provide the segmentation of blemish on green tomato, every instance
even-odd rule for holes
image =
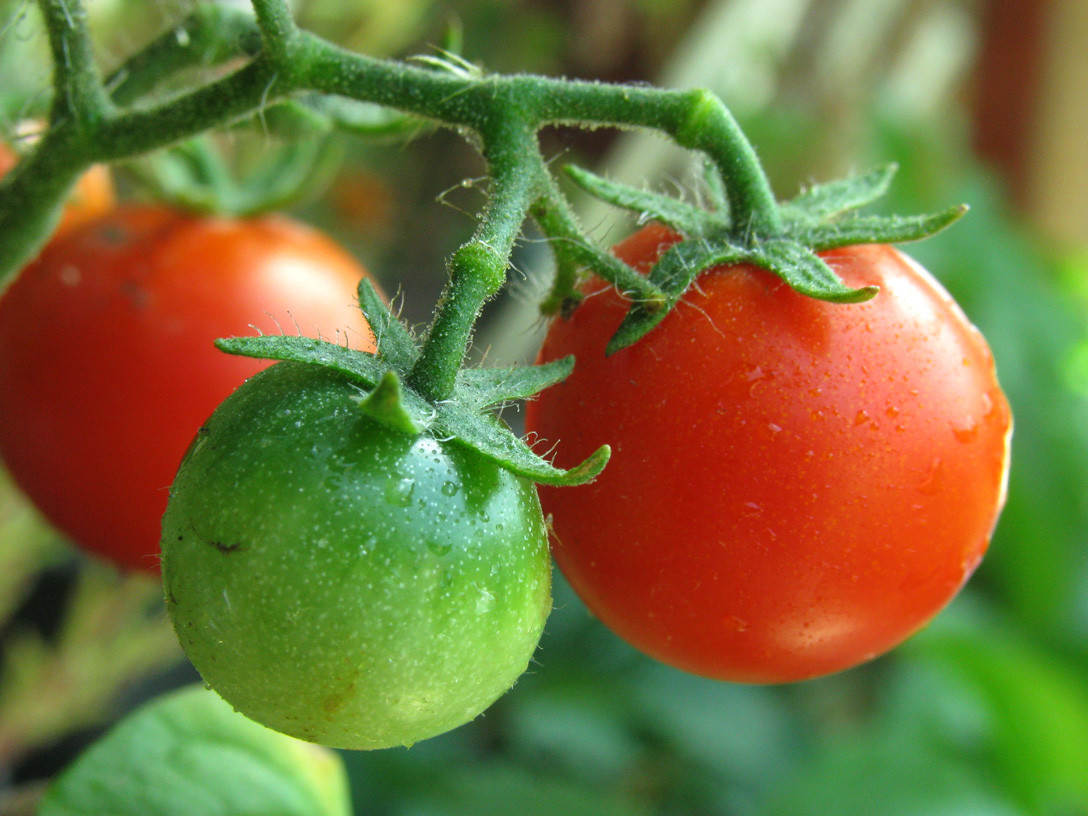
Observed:
[[[167,604],[182,646],[207,683],[241,712],[270,727],[304,739],[343,748],[378,748],[412,743],[456,727],[475,717],[511,686],[527,666],[550,608],[550,565],[545,527],[534,487],[461,445],[391,432],[355,411],[356,389],[339,375],[299,364],[281,363],[249,380],[207,422],[206,444],[193,444],[178,473],[163,524],[163,572]],[[227,552],[214,544],[238,541],[247,545]]]

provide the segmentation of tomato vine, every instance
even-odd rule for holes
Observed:
[[[523,669],[547,612],[546,540],[533,483],[564,487],[592,481],[607,464],[611,448],[602,443],[567,470],[556,467],[487,413],[507,400],[527,398],[567,378],[575,363],[570,355],[511,369],[463,369],[480,310],[505,284],[513,247],[529,218],[549,237],[557,263],[556,281],[541,307],[545,314],[567,313],[583,297],[578,278],[587,269],[624,294],[624,313],[604,349],[610,355],[637,343],[666,319],[704,270],[758,268],[775,274],[799,295],[834,303],[857,303],[874,298],[879,285],[859,279],[851,286],[818,254],[844,246],[913,240],[933,234],[963,215],[964,206],[915,217],[855,215],[886,191],[894,167],[814,187],[786,202],[778,203],[753,148],[724,103],[711,92],[486,73],[449,54],[402,61],[377,59],[345,50],[297,26],[286,0],[252,0],[252,13],[212,3],[199,3],[185,20],[104,77],[95,62],[82,0],[38,0],[52,51],[54,92],[47,127],[32,152],[0,182],[0,287],[36,254],[56,225],[65,195],[88,166],[133,158],[257,116],[265,127],[321,133],[340,129],[373,134],[406,133],[418,123],[455,129],[472,142],[487,163],[488,193],[471,236],[448,257],[446,285],[429,325],[418,339],[402,325],[370,284],[359,286],[358,302],[377,339],[373,355],[302,337],[268,336],[220,340],[219,348],[239,355],[289,361],[238,390],[198,434],[183,465],[167,515],[164,570],[168,604],[193,644],[213,647],[206,666],[219,659],[218,622],[233,619],[233,637],[262,645],[252,633],[269,622],[253,606],[236,613],[229,600],[254,588],[231,585],[239,563],[253,557],[273,589],[309,579],[292,560],[300,553],[323,560],[311,545],[316,527],[292,529],[289,500],[269,502],[267,484],[243,497],[269,530],[263,541],[249,541],[246,513],[214,513],[228,488],[206,495],[198,469],[266,473],[249,459],[250,450],[275,445],[274,486],[297,465],[314,478],[299,478],[296,489],[343,507],[343,481],[332,467],[353,465],[319,428],[306,454],[281,430],[282,416],[264,409],[277,399],[292,401],[308,390],[325,395],[333,413],[363,428],[367,446],[396,440],[377,475],[352,469],[352,496],[386,494],[410,447],[422,439],[417,470],[431,469],[436,445],[455,471],[466,461],[512,495],[524,513],[525,529],[493,534],[498,548],[524,546],[524,561],[540,569],[523,581],[522,614],[508,626],[524,635],[523,647],[463,700],[429,684],[433,643],[423,638],[401,668],[418,679],[418,695],[395,704],[418,710],[377,742],[409,742],[477,713]],[[539,145],[538,132],[552,125],[656,129],[706,160],[710,208],[619,184],[570,167],[569,178],[592,195],[667,226],[675,240],[634,264],[599,248],[582,227]],[[337,708],[364,691],[346,674],[340,692],[320,684],[298,719]],[[187,68],[220,66],[221,75],[178,92],[156,93]],[[405,587],[363,559],[357,576],[372,580],[375,599]],[[232,451],[206,441],[225,423],[227,441],[251,431],[254,439]],[[467,582],[481,565],[471,546],[458,553]],[[428,539],[413,555],[421,565],[445,544]],[[999,504],[1005,448],[1000,459],[987,512]],[[392,639],[378,621],[360,650]],[[342,604],[342,584],[328,584],[327,608]],[[341,643],[315,636],[313,646],[324,656]],[[430,580],[442,570],[428,566],[412,572],[413,580]],[[371,746],[363,732],[329,738]],[[341,562],[321,561],[321,571],[339,577]],[[322,730],[295,724],[296,732],[317,739]],[[361,717],[372,714],[368,697],[357,702]],[[993,432],[1000,446],[1007,438],[1007,422]],[[224,604],[217,612],[195,589]],[[408,543],[421,544],[422,520]],[[466,618],[476,609],[461,593]],[[280,689],[274,707],[295,693]],[[775,679],[746,670],[735,676]],[[423,630],[440,615],[421,616]],[[447,558],[444,575],[457,576]],[[480,528],[492,520],[481,511]]]

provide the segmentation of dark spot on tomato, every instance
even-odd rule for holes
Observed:
[[[221,552],[226,553],[233,553],[245,548],[243,544],[239,542],[229,543],[230,544],[212,540],[209,543]]]

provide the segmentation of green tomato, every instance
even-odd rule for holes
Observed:
[[[344,376],[313,366],[283,362],[250,379],[219,407],[195,438],[178,472],[163,523],[163,577],[168,608],[183,648],[206,682],[242,713],[263,724],[296,737],[336,747],[366,749],[408,744],[447,731],[474,718],[511,686],[527,666],[550,608],[550,563],[545,526],[534,486],[457,442],[398,433],[372,421],[358,410],[363,393]]]

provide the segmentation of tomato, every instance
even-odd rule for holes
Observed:
[[[627,307],[612,289],[595,290],[569,319],[552,323],[539,356],[543,362],[574,353],[574,374],[527,406],[528,431],[559,446],[560,460],[576,461],[604,441],[613,445],[612,461],[595,483],[577,488],[541,488],[541,502],[554,527],[553,550],[557,563],[592,611],[621,637],[661,661],[704,676],[744,682],[787,682],[834,672],[873,658],[919,629],[953,597],[981,560],[1004,499],[1012,418],[985,341],[938,283],[914,261],[887,245],[864,245],[821,253],[849,286],[879,285],[879,295],[862,305],[835,305],[801,296],[769,272],[748,266],[709,269],[660,325],[637,344],[606,358],[604,347]],[[652,224],[616,247],[615,254],[644,272],[678,236]]]
[[[163,577],[168,608],[183,647],[208,684],[245,715],[279,731],[335,747],[378,748],[411,743],[458,726],[479,714],[525,670],[550,609],[550,564],[545,527],[533,485],[456,442],[392,431],[360,413],[361,391],[342,375],[306,364],[281,363],[249,380],[219,407],[194,440],[177,475],[163,525]]]
[[[350,256],[321,234],[280,217],[243,220],[189,217],[156,207],[124,207],[54,240],[0,299],[0,453],[16,481],[51,521],[83,547],[126,567],[156,571],[160,523],[173,473],[198,426],[233,389],[268,363],[221,353],[212,344],[220,336],[297,332],[349,341],[362,349],[372,349],[372,338],[355,302],[355,289],[364,271]]]
[[[104,214],[115,206],[115,195],[112,180],[108,169],[103,165],[93,165],[78,180],[65,206],[56,234],[59,235]],[[4,144],[0,142],[0,177],[7,173],[17,162],[16,154]]]

